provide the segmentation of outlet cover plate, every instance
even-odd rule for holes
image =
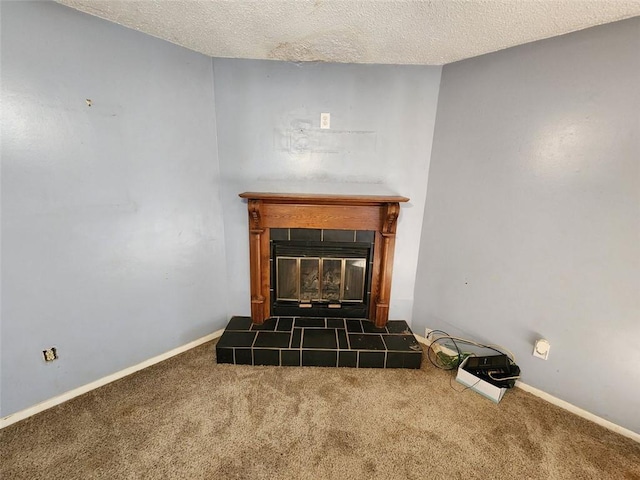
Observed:
[[[320,128],[323,129],[330,129],[330,113],[321,113],[320,116]]]
[[[533,353],[533,356],[547,361],[550,350],[550,343],[544,339],[540,339],[535,342]]]

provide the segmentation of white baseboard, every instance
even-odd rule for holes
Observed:
[[[516,387],[517,387],[563,409],[568,411],[633,440],[640,443],[640,434],[616,424],[603,418],[589,412],[561,399],[551,395],[545,392],[520,381],[516,381]],[[431,342],[427,338],[414,334],[418,342],[428,346]]]
[[[419,335],[414,333],[414,335],[418,342],[428,346],[432,343],[432,341],[426,337],[423,337]],[[457,355],[457,352],[446,347],[447,346],[439,345],[439,350],[448,355],[454,356]],[[428,331],[427,334],[428,336]]]
[[[208,342],[221,336],[225,329],[222,329],[205,336],[140,363],[109,375],[92,382],[69,391],[25,409],[2,418],[0,418],[0,429],[72,399],[83,394],[153,365]]]
[[[522,382],[516,380],[516,386],[548,402],[568,411],[593,422],[608,429],[640,443],[640,434],[625,428],[603,418],[589,412],[561,399],[551,395],[543,391]]]
[[[414,333],[414,336],[418,342],[428,346],[431,342],[426,338]]]
[[[221,336],[225,329],[222,329],[140,363],[109,375],[90,383],[72,390],[23,410],[7,416],[0,419],[0,429],[67,401],[95,389],[189,350]],[[640,443],[640,434],[620,426],[536,388],[517,380],[516,386],[546,401],[635,441]],[[414,334],[418,342],[429,346],[429,341],[424,337]]]

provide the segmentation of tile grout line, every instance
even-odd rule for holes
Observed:
[[[381,353],[385,351],[384,349],[369,349],[365,348],[345,349],[334,348],[312,347],[308,347],[304,348],[300,348],[300,350],[304,350],[309,351],[309,350],[326,352],[351,351],[361,351],[367,353]],[[281,349],[285,349],[289,350],[290,348],[269,346],[263,347],[256,347],[256,349],[276,350]],[[397,353],[412,354],[416,355],[420,353],[419,352],[400,350],[390,350],[391,353]],[[242,347],[232,347],[235,348],[244,348]],[[290,350],[298,350],[293,348]]]
[[[254,345],[258,337],[259,332],[257,330],[254,339],[250,348],[251,354],[251,365],[254,366],[255,366],[255,360]]]
[[[303,344],[304,328],[301,328],[300,331],[300,336],[299,353],[300,351],[299,358],[299,366],[302,367],[303,365],[303,347],[302,349]]]

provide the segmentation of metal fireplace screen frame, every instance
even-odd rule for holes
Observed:
[[[367,258],[304,257],[276,256],[276,301],[290,301],[303,303],[314,302],[338,303],[351,302],[365,302],[365,291]]]
[[[271,309],[274,314],[284,316],[313,316],[324,317],[339,316],[363,318],[369,309],[371,276],[374,247],[372,243],[358,242],[271,240],[271,247]]]

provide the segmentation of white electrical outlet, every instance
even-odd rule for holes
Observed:
[[[330,129],[330,113],[321,113],[320,116],[320,128],[323,129]]]
[[[550,343],[545,339],[538,339],[535,343],[533,352],[533,356],[540,358],[547,361],[550,350]]]

